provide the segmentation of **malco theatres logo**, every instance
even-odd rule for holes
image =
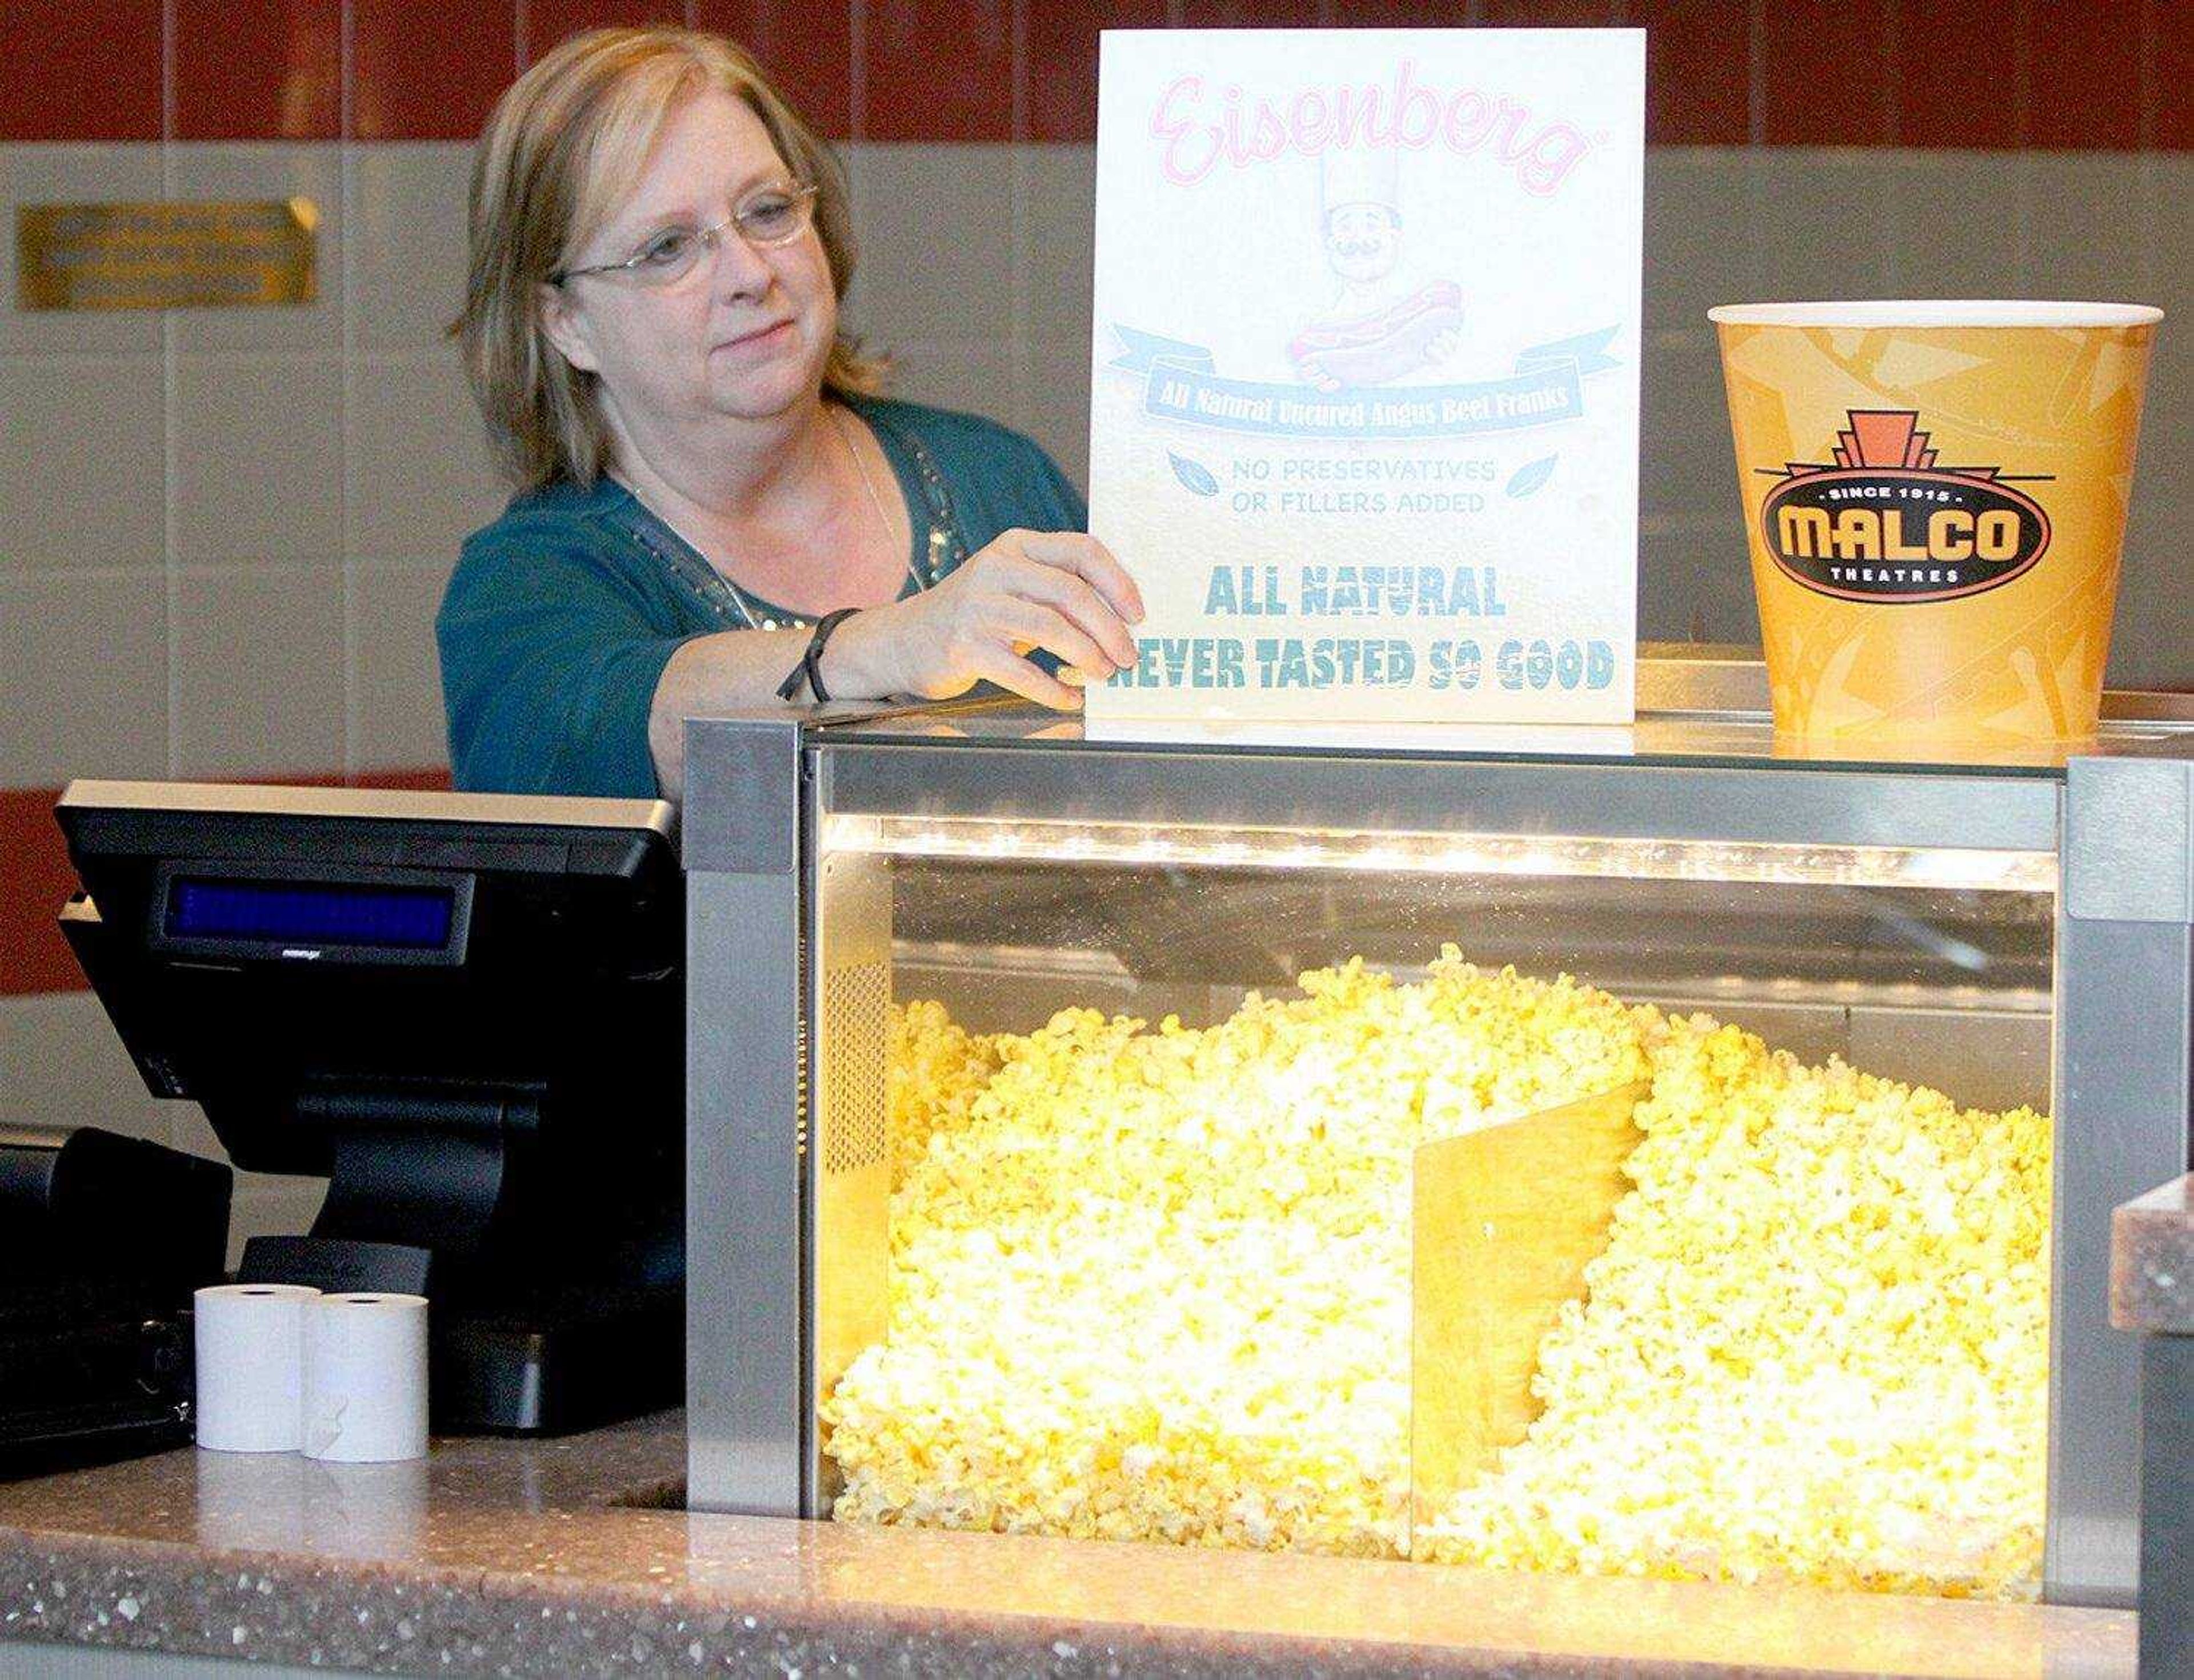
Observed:
[[[1790,463],[1780,469],[1758,469],[1782,479],[1766,496],[1760,519],[1766,548],[1785,575],[1806,588],[1842,599],[1881,603],[1941,602],[1991,590],[2021,575],[2041,559],[2051,540],[2051,520],[2040,503],[2017,484],[2046,481],[2047,475],[2007,475],[1995,467],[1940,467],[1915,410],[1850,410],[1830,464]]]

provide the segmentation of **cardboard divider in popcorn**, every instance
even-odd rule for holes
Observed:
[[[1502,1452],[1523,1442],[1542,1408],[1533,1392],[1542,1345],[1567,1306],[1587,1297],[1587,1267],[1606,1251],[1614,1211],[1629,1188],[1623,1170],[1641,1137],[1634,1111],[1652,1089],[1644,1080],[1605,1093],[1417,1146],[1412,1162],[1411,1525],[1436,1524],[1462,1493],[1498,1468]]]

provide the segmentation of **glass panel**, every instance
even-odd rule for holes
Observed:
[[[851,719],[825,725],[830,743],[982,747],[1054,751],[1263,749],[1374,754],[1403,754],[1506,762],[1628,761],[1641,764],[1808,770],[1827,765],[1890,774],[1928,773],[2062,779],[2068,758],[2082,753],[2136,750],[2182,737],[2190,726],[2176,697],[2139,697],[2159,702],[2163,716],[2109,716],[2093,743],[1974,743],[1950,756],[1943,748],[1864,738],[1847,745],[1779,737],[1763,713],[1641,711],[1634,725],[1552,726],[1454,724],[1275,725],[1196,721],[1094,725],[1015,704],[980,703]]]
[[[841,950],[888,951],[889,1314],[828,1363],[822,1412],[841,1517],[1576,1569],[1967,1593],[2030,1594],[2040,1569],[2047,1411],[2047,1237],[2053,860],[2045,855],[1093,828],[830,818],[824,826],[820,989]],[[1484,1439],[1410,1442],[1433,1395],[1427,1361],[1456,1350]],[[871,1067],[824,1015],[822,1064]],[[817,1257],[826,1320],[835,1261],[830,1239]]]

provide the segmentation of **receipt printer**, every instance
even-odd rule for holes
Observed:
[[[192,1289],[222,1277],[233,1173],[227,1167],[152,1143],[91,1127],[50,1128],[0,1127],[0,1476],[13,1476],[171,1447],[189,1440],[192,1384],[188,1310]]]

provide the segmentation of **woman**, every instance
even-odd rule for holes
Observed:
[[[985,680],[1044,704],[1069,709],[1080,696],[1061,676],[1100,679],[1130,661],[1140,599],[1118,563],[1086,534],[1083,501],[1036,444],[990,421],[881,398],[882,367],[839,330],[838,307],[854,267],[845,187],[835,159],[743,52],[720,38],[672,28],[595,31],[560,46],[506,92],[480,140],[471,192],[468,297],[456,332],[496,455],[518,491],[502,518],[467,541],[437,622],[455,783],[465,789],[680,796],[683,720],[692,712],[797,699],[944,698]]]

